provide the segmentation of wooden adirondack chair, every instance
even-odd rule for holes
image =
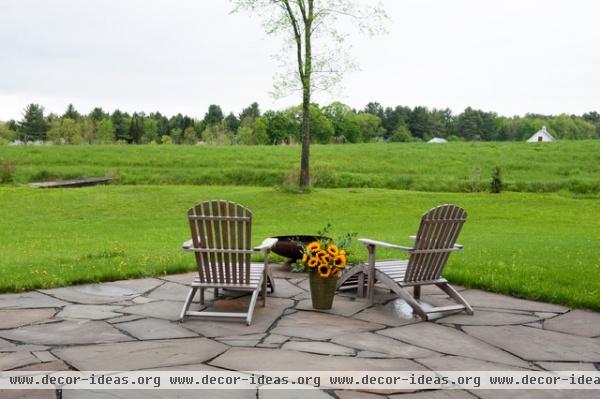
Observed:
[[[428,320],[428,313],[451,312],[462,310],[469,314],[473,314],[473,309],[466,301],[441,275],[451,253],[462,250],[462,246],[455,242],[467,217],[466,210],[454,205],[441,205],[430,210],[422,216],[421,223],[416,236],[412,236],[414,243],[413,247],[408,247],[367,239],[358,240],[368,247],[369,255],[368,264],[356,266],[347,271],[338,281],[338,289],[347,289],[357,287],[360,295],[364,294],[365,277],[367,285],[367,294],[369,303],[373,303],[374,285],[376,280],[397,294],[411,306],[414,312],[424,320]],[[418,301],[420,297],[420,288],[424,285],[435,285],[445,292],[459,304],[455,305],[425,309]],[[409,260],[376,261],[376,247],[399,249],[405,251],[409,256]],[[413,287],[414,298],[408,291],[407,287]]]
[[[267,239],[258,247],[252,248],[251,240],[252,212],[241,205],[226,201],[212,200],[197,205],[188,211],[188,216],[192,239],[183,244],[183,250],[194,252],[199,276],[192,281],[191,286],[180,315],[181,322],[188,316],[245,318],[247,325],[251,324],[253,314],[259,291],[262,291],[263,306],[266,306],[267,286],[274,292],[274,281],[268,269],[268,260],[271,247],[278,241],[272,238]],[[204,305],[204,290],[208,288],[213,288],[217,299],[219,289],[239,290],[252,292],[248,311],[244,313],[196,311],[188,310],[195,294],[199,289],[200,295],[200,304]],[[251,255],[258,252],[264,252],[264,264],[251,263]]]

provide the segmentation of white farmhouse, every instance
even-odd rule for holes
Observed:
[[[547,131],[545,126],[543,126],[540,130],[531,136],[527,141],[528,142],[548,142],[555,141],[555,138]]]

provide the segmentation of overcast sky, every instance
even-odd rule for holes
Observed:
[[[127,111],[159,111],[168,115],[179,112],[202,118],[209,104],[219,104],[227,112],[238,112],[253,101],[258,101],[262,109],[280,109],[300,102],[300,98],[292,97],[275,100],[269,95],[277,63],[271,56],[280,50],[280,39],[265,36],[258,19],[244,14],[230,15],[232,4],[225,0],[0,0],[0,120],[20,118],[22,109],[29,103],[40,103],[50,112],[62,113],[69,102],[84,113],[97,105],[111,112],[116,108]],[[391,106],[400,105],[449,108],[458,113],[468,105],[509,115],[529,113],[581,113],[600,109],[600,0],[384,0],[383,4],[391,19],[388,35],[372,37],[354,37],[352,53],[362,70],[345,75],[342,92],[333,96],[320,93],[315,100],[323,105],[335,99],[361,109],[370,100]]]

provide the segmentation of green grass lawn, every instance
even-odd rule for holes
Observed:
[[[493,168],[500,165],[507,191],[520,192],[551,192],[564,191],[579,194],[600,194],[600,140],[587,141],[564,141],[549,143],[498,142],[490,143],[451,143],[444,145],[433,145],[422,143],[382,143],[343,145],[315,145],[311,147],[312,172],[315,186],[324,188],[365,187],[447,192],[486,191]],[[61,178],[65,179],[86,176],[114,175],[118,178],[112,184],[162,185],[166,184],[233,185],[271,186],[282,184],[291,171],[296,173],[300,150],[299,146],[177,146],[173,145],[113,146],[80,146],[16,147],[0,146],[0,158],[16,161],[15,179],[17,183]]]
[[[179,246],[188,236],[185,211],[195,203],[207,199],[228,199],[247,205],[254,210],[254,242],[271,235],[313,233],[329,222],[335,227],[333,233],[358,232],[359,236],[408,243],[407,236],[415,232],[421,214],[433,206],[444,203],[454,203],[467,208],[469,219],[460,238],[466,251],[452,256],[446,275],[453,283],[573,306],[600,310],[600,202],[593,199],[577,199],[551,194],[504,193],[499,195],[486,194],[432,193],[379,189],[318,189],[310,194],[292,194],[267,187],[241,186],[168,186],[112,186],[77,189],[39,190],[15,187],[0,187],[0,291],[14,291],[84,282],[118,279],[190,270],[194,268],[193,256],[180,252]],[[365,260],[367,252],[356,244],[355,256]],[[379,257],[388,258],[395,253],[383,251]],[[76,150],[71,146],[60,151]],[[322,147],[317,151],[331,151]]]

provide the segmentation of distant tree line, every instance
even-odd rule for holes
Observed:
[[[282,110],[261,112],[257,103],[252,103],[238,114],[230,113],[226,115],[219,105],[210,105],[202,120],[180,114],[168,117],[157,111],[149,114],[138,112],[131,114],[119,110],[109,113],[100,108],[94,108],[87,116],[80,113],[70,104],[64,114],[44,114],[44,108],[37,104],[30,104],[24,109],[22,120],[0,123],[0,145],[17,140],[24,142],[39,141],[50,141],[56,144],[106,144],[110,143],[133,144],[195,144],[201,142],[208,144],[274,145],[300,142],[302,112],[300,105]],[[394,142],[426,141],[434,137],[446,138],[451,141],[523,141],[545,125],[557,139],[591,139],[600,138],[600,114],[594,111],[579,115],[551,115],[531,114],[509,117],[468,107],[462,113],[455,115],[448,109],[432,109],[421,106],[412,108],[404,106],[385,107],[375,102],[368,103],[361,111],[339,102],[334,102],[326,106],[310,105],[311,140],[315,143],[354,143],[379,141]]]

